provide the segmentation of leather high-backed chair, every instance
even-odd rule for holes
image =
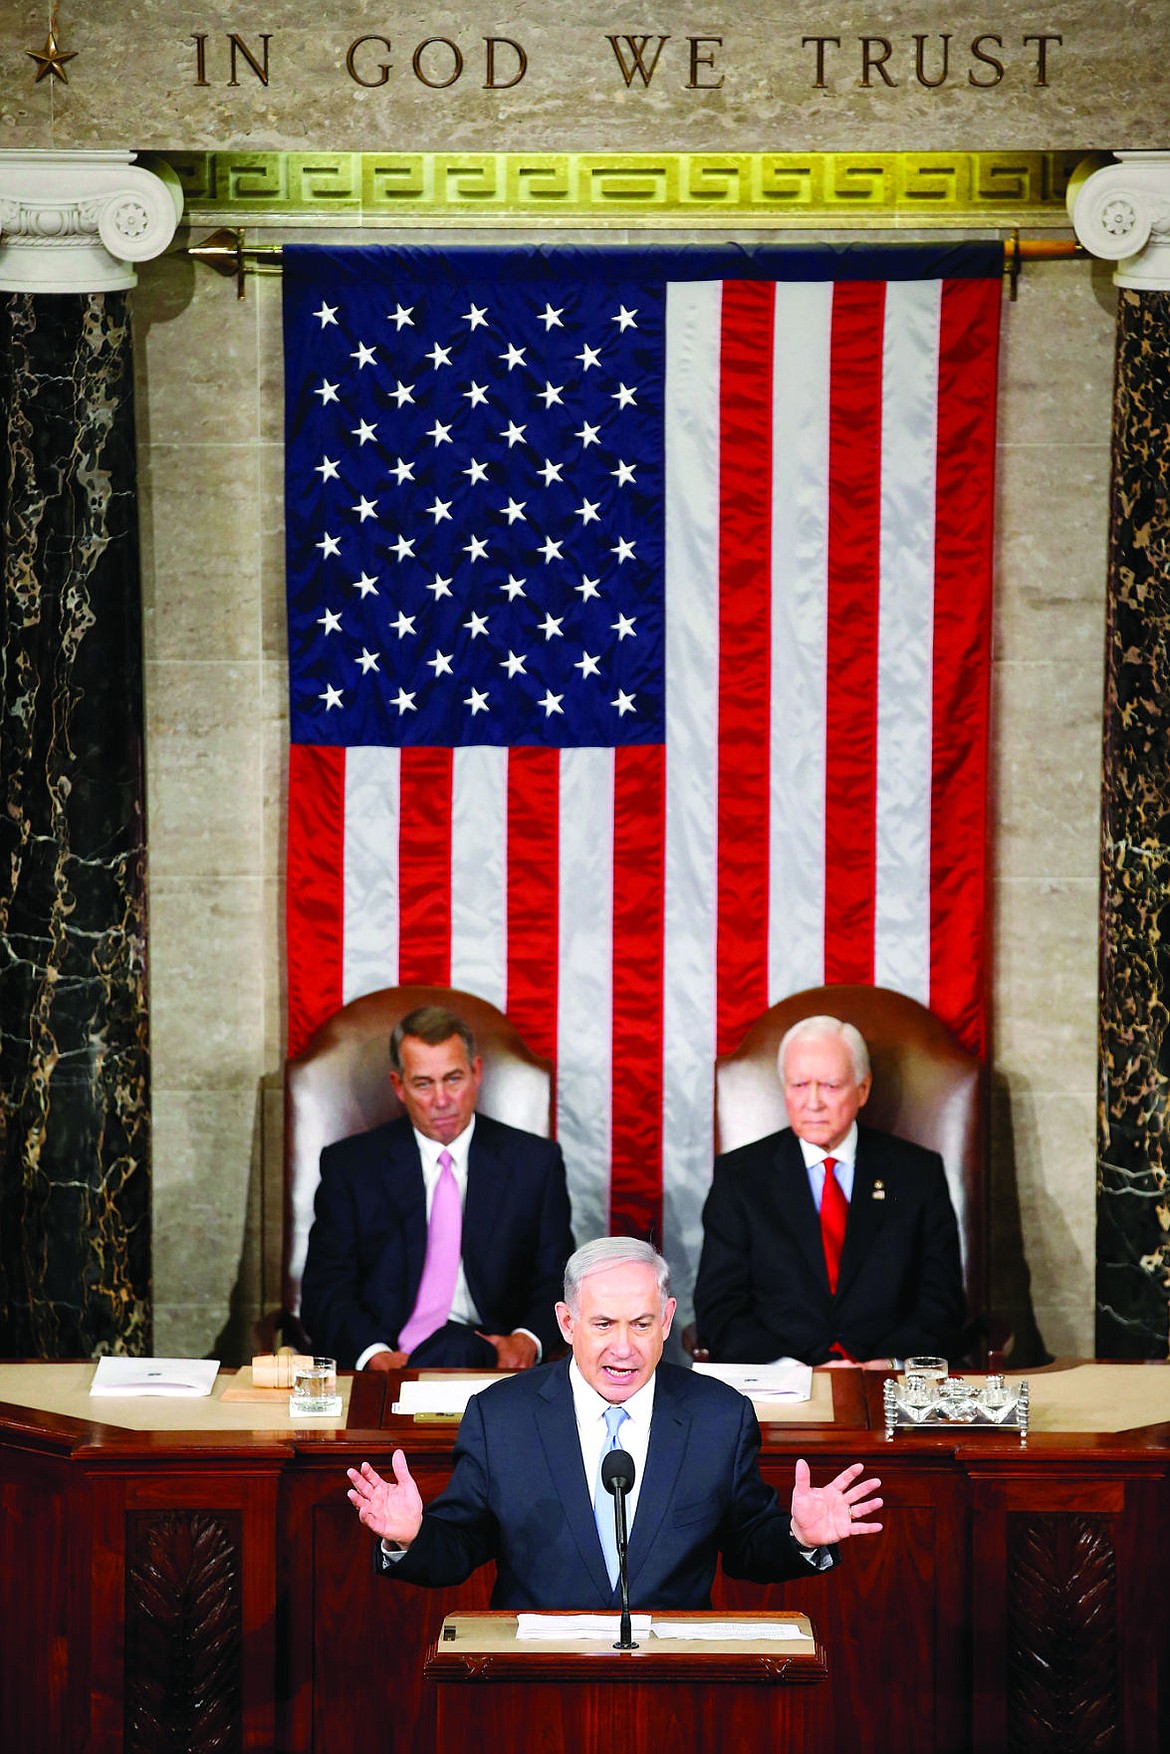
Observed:
[[[764,1137],[788,1123],[777,1066],[780,1039],[793,1024],[809,1016],[828,1014],[855,1025],[867,1041],[874,1082],[860,1121],[935,1150],[942,1156],[958,1224],[969,1315],[968,1343],[973,1353],[980,1356],[987,1347],[985,1208],[986,1170],[986,1072],[980,1057],[966,1050],[936,1016],[915,1000],[886,988],[857,985],[830,985],[804,990],[774,1005],[753,1024],[737,1048],[715,1062],[715,1152],[719,1154]]]
[[[454,989],[426,986],[400,986],[375,991],[342,1007],[319,1028],[301,1052],[286,1064],[281,1326],[298,1345],[306,1341],[299,1323],[301,1284],[319,1174],[320,1153],[326,1145],[398,1117],[403,1111],[389,1080],[389,1038],[401,1017],[423,1005],[440,1005],[458,1014],[470,1026],[484,1063],[478,1108],[494,1118],[546,1138],[552,1134],[553,1084],[551,1065],[530,1052],[516,1028],[498,1008],[483,999]]]

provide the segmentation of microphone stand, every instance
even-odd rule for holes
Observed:
[[[632,1638],[631,1618],[629,1604],[627,1555],[627,1536],[625,1498],[628,1485],[621,1481],[614,1492],[615,1527],[621,1597],[621,1613],[619,1631],[619,1640],[611,1647],[619,1651],[629,1651],[639,1649],[638,1645]]]

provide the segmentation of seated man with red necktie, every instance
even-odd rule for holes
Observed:
[[[407,1113],[402,1118],[325,1148],[302,1288],[302,1315],[315,1350],[335,1357],[342,1367],[392,1370],[403,1365],[527,1369],[561,1341],[554,1308],[573,1241],[563,1158],[559,1145],[474,1112],[481,1082],[481,1062],[467,1023],[447,1009],[429,1005],[402,1018],[391,1036],[389,1077]]]
[[[790,1127],[718,1158],[703,1216],[704,1239],[695,1293],[696,1320],[702,1343],[716,1361],[758,1363],[789,1356],[814,1365],[835,1361],[887,1366],[891,1360],[925,1352],[953,1359],[961,1352],[964,1300],[957,1224],[938,1153],[857,1124],[872,1084],[866,1042],[852,1025],[825,1015],[802,1020],[785,1034],[777,1057]]]

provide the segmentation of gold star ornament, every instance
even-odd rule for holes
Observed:
[[[54,22],[50,27],[43,51],[27,51],[28,56],[39,64],[35,82],[38,83],[50,74],[68,84],[68,77],[63,64],[76,56],[76,51],[65,51],[60,48]]]

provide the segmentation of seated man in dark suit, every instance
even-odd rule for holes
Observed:
[[[759,1428],[749,1400],[713,1378],[659,1362],[675,1309],[666,1262],[644,1242],[607,1237],[581,1248],[569,1261],[558,1319],[573,1358],[492,1385],[471,1399],[460,1425],[451,1483],[425,1510],[401,1449],[392,1455],[393,1479],[382,1479],[368,1463],[349,1471],[351,1499],[364,1525],[381,1538],[374,1554],[379,1570],[400,1580],[437,1587],[456,1585],[489,1559],[497,1566],[491,1605],[515,1610],[602,1609],[620,1606],[613,1505],[601,1479],[601,1460],[608,1449],[621,1448],[633,1459],[634,1479],[627,1507],[630,1606],[650,1610],[707,1608],[718,1556],[729,1575],[769,1583],[832,1567],[840,1540],[882,1527],[864,1519],[881,1507],[877,1479],[858,1481],[862,1464],[851,1465],[824,1488],[811,1488],[807,1463],[798,1461],[790,1515],[782,1511],[758,1472]]]
[[[939,1155],[856,1123],[872,1087],[868,1051],[857,1029],[832,1017],[812,1017],[793,1025],[780,1044],[778,1062],[790,1127],[718,1158],[703,1216],[704,1239],[695,1293],[696,1319],[701,1342],[718,1361],[757,1363],[788,1355],[814,1365],[838,1360],[879,1365],[914,1353],[958,1357],[965,1309],[957,1225]]]
[[[565,1262],[574,1245],[561,1147],[475,1112],[482,1067],[469,1027],[451,1012],[431,1005],[402,1018],[391,1036],[389,1076],[406,1116],[325,1148],[303,1281],[302,1315],[316,1350],[334,1356],[343,1367],[390,1369],[403,1365],[527,1369],[560,1340],[553,1312]]]

